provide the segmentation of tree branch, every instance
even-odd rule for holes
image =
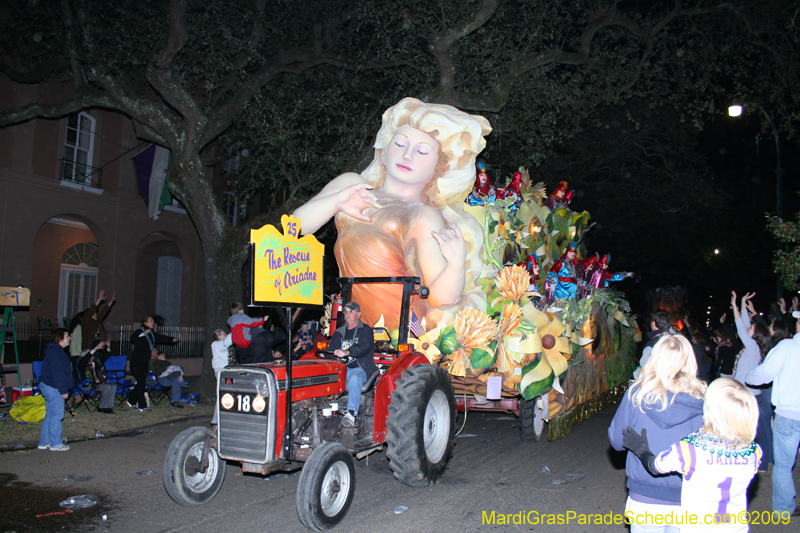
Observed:
[[[169,26],[167,43],[165,47],[159,50],[156,54],[155,62],[159,69],[169,69],[173,59],[183,46],[188,38],[188,34],[186,26],[186,14],[187,0],[171,0],[169,8]]]
[[[43,105],[38,103],[28,105],[18,109],[11,111],[0,113],[0,127],[7,126],[24,122],[37,118],[60,118],[69,114],[91,107],[101,107],[111,109],[115,109],[113,102],[100,92],[91,94],[85,94],[63,103]]]
[[[481,7],[475,12],[474,16],[451,28],[447,28],[435,35],[431,41],[431,50],[439,66],[439,74],[440,78],[439,86],[444,94],[454,90],[455,80],[455,62],[451,52],[452,46],[459,40],[469,35],[484,24],[493,16],[498,7],[498,0],[483,0]]]
[[[45,81],[55,74],[63,72],[71,67],[71,61],[66,57],[58,57],[50,61],[37,65],[35,69],[24,71],[16,70],[4,62],[0,62],[0,71],[14,81],[19,83],[28,84],[35,84]]]
[[[579,40],[580,44],[577,52],[554,50],[527,55],[508,62],[506,70],[491,94],[477,95],[456,90],[454,83],[455,67],[449,50],[456,41],[465,37],[492,15],[498,4],[493,0],[485,0],[472,20],[466,22],[456,29],[449,29],[434,38],[433,54],[439,63],[440,73],[440,84],[423,98],[430,101],[434,100],[468,110],[498,112],[503,108],[517,79],[526,73],[551,63],[586,67],[604,71],[601,65],[591,56],[591,48],[594,38],[601,30],[615,26],[623,28],[646,41],[645,49],[640,58],[634,75],[624,86],[615,91],[610,79],[605,79],[609,98],[615,93],[616,98],[635,85],[647,60],[652,52],[653,40],[669,23],[679,17],[690,17],[713,13],[733,8],[727,2],[710,8],[699,8],[683,9],[680,0],[675,0],[671,11],[650,25],[640,24],[633,19],[617,12],[611,12],[590,21],[583,30]]]

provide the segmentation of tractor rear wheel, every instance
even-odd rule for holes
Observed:
[[[388,445],[387,456],[395,478],[409,486],[424,486],[434,483],[443,476],[452,454],[455,435],[455,398],[449,376],[445,370],[437,366],[422,364],[407,369],[397,381],[388,410],[387,431],[386,441]]]

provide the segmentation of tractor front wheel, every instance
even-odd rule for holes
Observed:
[[[315,449],[302,469],[298,483],[296,501],[298,515],[300,520],[307,528],[317,531],[331,529],[341,521],[349,510],[355,491],[355,462],[350,452],[341,444],[333,442],[325,442]]]
[[[386,439],[388,446],[387,455],[395,478],[409,486],[424,486],[434,483],[443,476],[452,453],[455,435],[455,398],[449,376],[445,370],[437,366],[422,364],[407,369],[397,381],[388,410],[387,431]]]
[[[176,502],[182,505],[191,506],[202,505],[213,499],[219,491],[225,478],[226,464],[225,460],[221,459],[214,448],[208,447],[208,467],[202,469],[204,442],[209,429],[201,427],[192,427],[180,433],[171,443],[166,454],[163,471],[163,482],[168,495]]]

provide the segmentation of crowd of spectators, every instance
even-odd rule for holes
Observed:
[[[634,513],[666,513],[670,510],[686,511],[705,498],[709,507],[746,508],[746,489],[755,474],[771,476],[773,512],[797,516],[796,495],[792,473],[800,443],[800,331],[800,301],[795,296],[790,309],[782,298],[766,314],[757,310],[753,303],[754,293],[747,293],[741,299],[732,291],[729,308],[714,325],[707,323],[705,328],[693,323],[670,295],[662,296],[648,322],[649,328],[633,381],[609,429],[609,439],[616,450],[629,449],[627,465],[629,496],[625,509]],[[736,459],[714,473],[709,471],[700,476],[686,465],[710,447]],[[702,481],[730,483],[732,478],[738,486],[736,499],[728,489],[728,500],[706,487],[703,497]],[[630,531],[672,531],[669,527],[641,528],[635,523]],[[662,476],[671,469],[683,475],[682,483],[674,476]],[[680,457],[682,462],[669,466],[670,453]],[[716,390],[714,409],[709,407],[711,389]],[[687,502],[687,490],[693,495]],[[696,448],[702,442],[702,452]]]

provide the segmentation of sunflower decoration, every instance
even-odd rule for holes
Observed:
[[[492,306],[494,306],[503,299],[518,303],[525,295],[530,285],[530,277],[527,271],[524,267],[517,265],[511,265],[503,268],[498,274],[496,280],[496,288],[501,296],[497,298],[492,302]]]
[[[462,377],[466,375],[467,370],[472,371],[472,365],[470,361],[470,357],[464,350],[479,350],[490,351],[488,345],[495,337],[497,333],[497,325],[487,314],[470,307],[462,309],[455,317],[454,327],[458,344],[458,348],[449,367],[450,374]]]
[[[503,374],[513,371],[515,366],[511,353],[507,348],[505,343],[505,339],[510,336],[518,337],[522,334],[514,331],[522,320],[522,312],[520,306],[516,303],[511,303],[504,306],[500,319],[496,336],[497,346],[497,358],[496,362],[497,370]]]
[[[542,353],[531,363],[523,368],[523,375],[519,388],[525,399],[530,399],[544,392],[551,386],[556,386],[558,377],[565,373],[568,368],[571,355],[570,338],[563,336],[566,330],[560,319],[551,313],[544,313],[538,310],[532,305],[527,305],[522,308],[523,316],[535,324],[542,343]]]

